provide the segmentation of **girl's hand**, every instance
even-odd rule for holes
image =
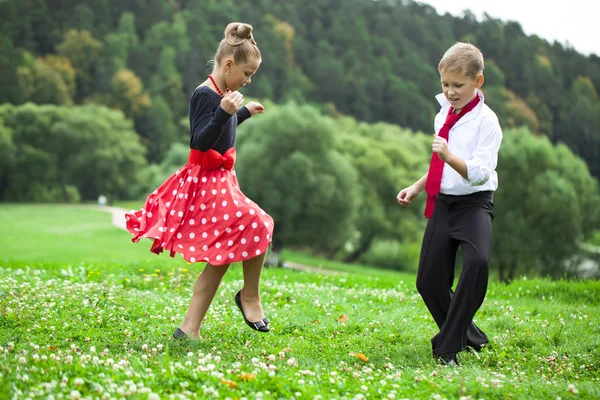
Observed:
[[[220,104],[221,108],[226,112],[231,115],[235,114],[241,106],[243,102],[243,95],[237,91],[233,91],[235,92],[230,92],[225,95],[222,100]]]
[[[252,101],[245,105],[250,112],[252,116],[258,113],[264,113],[265,110],[263,105],[257,102]]]

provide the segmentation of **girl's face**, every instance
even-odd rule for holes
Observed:
[[[256,72],[260,66],[261,60],[250,60],[243,64],[235,64],[232,59],[227,59],[225,62],[225,81],[228,89],[232,91],[236,91],[250,83],[252,77]]]

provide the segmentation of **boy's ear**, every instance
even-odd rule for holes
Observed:
[[[476,86],[477,88],[481,88],[484,82],[484,75],[482,74],[478,74],[476,78]]]

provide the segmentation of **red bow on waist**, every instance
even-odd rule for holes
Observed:
[[[226,153],[222,155],[218,152],[212,149],[205,152],[202,152],[191,148],[188,162],[194,164],[200,164],[204,169],[209,170],[217,169],[221,166],[229,170],[233,168],[236,158],[236,151],[234,147],[231,147]]]

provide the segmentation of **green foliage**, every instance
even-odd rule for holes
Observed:
[[[495,196],[494,245],[494,256],[500,268],[502,278],[508,278],[502,274],[513,275],[517,268],[537,266],[542,274],[558,277],[564,274],[570,258],[577,253],[580,243],[590,236],[600,221],[600,194],[597,182],[589,173],[584,162],[578,158],[565,146],[554,147],[546,138],[537,138],[524,129],[505,132],[499,159],[498,172],[500,179],[500,187]]]
[[[27,104],[19,107],[7,106],[0,108],[0,119],[3,123],[3,137],[11,140],[15,150],[14,161],[2,166],[0,173],[7,181],[6,187],[2,187],[2,197],[8,200],[60,201],[73,201],[79,198],[78,192],[83,199],[94,199],[101,194],[125,198],[137,194],[132,192],[132,185],[137,182],[139,170],[145,165],[144,150],[129,121],[125,120],[122,114],[99,106],[65,108],[49,105],[41,106]]]
[[[359,202],[357,174],[353,167],[338,153],[334,150],[335,130],[331,120],[322,116],[312,107],[288,104],[244,124],[238,139],[238,178],[243,191],[277,220],[275,238],[280,244],[310,246],[315,249],[325,251],[335,251],[341,248],[350,237]]]

